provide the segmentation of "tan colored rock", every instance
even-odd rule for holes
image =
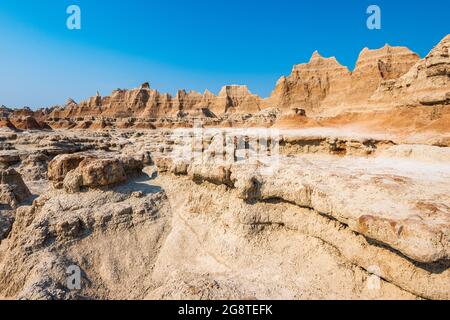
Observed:
[[[0,128],[7,128],[14,131],[18,129],[14,126],[14,125],[10,120],[8,117],[4,117],[0,118]]]
[[[182,118],[190,119],[197,118],[215,118],[216,114],[233,113],[254,113],[260,111],[260,98],[250,93],[246,86],[224,86],[217,97],[207,90],[204,94],[192,91],[179,90],[174,97],[160,93],[156,90],[150,88],[147,82],[136,89],[128,90],[117,89],[113,91],[111,95],[103,98],[98,95],[78,104],[71,100],[67,103],[65,108],[52,110],[47,117],[57,122],[48,121],[53,127],[66,126],[61,119],[77,119],[78,127],[97,130],[116,126],[122,128],[155,128],[155,124],[146,122],[145,119],[169,118],[169,124]],[[116,124],[116,119],[120,119]]]
[[[18,170],[22,176],[29,180],[33,181],[46,179],[48,175],[47,172],[48,168],[49,158],[43,153],[37,152],[39,153],[33,153],[29,155],[22,161],[20,166],[19,166]]]
[[[383,48],[375,50],[363,49],[358,58],[355,69],[352,73],[352,83],[349,92],[348,102],[353,103],[357,102],[362,103],[366,102],[374,93],[384,81],[390,81],[398,79],[409,71],[420,59],[418,55],[405,47],[393,47],[386,44]]]
[[[42,126],[37,122],[35,118],[31,116],[26,116],[28,117],[14,117],[10,118],[11,121],[15,128],[23,130],[38,130],[42,129]]]
[[[173,164],[173,160],[171,157],[167,156],[156,156],[154,159],[155,166],[157,167],[159,172],[161,172],[161,173],[170,171],[170,167],[171,168]]]
[[[247,165],[232,167],[231,179],[241,195],[249,200],[261,200],[280,199],[299,206],[311,208],[329,216],[349,226],[352,230],[388,245],[416,261],[427,263],[448,259],[450,255],[449,202],[449,185],[445,181],[449,173],[441,174],[436,173],[432,176],[428,173],[397,169],[396,174],[379,174],[377,160],[346,160],[330,159],[326,162],[316,160],[312,162],[301,158],[284,161],[272,176],[255,176],[255,166]],[[388,163],[387,168],[397,165]],[[374,168],[370,169],[373,163]]]
[[[371,99],[377,102],[382,101],[386,103],[402,104],[423,105],[429,106],[436,105],[446,105],[450,103],[450,55],[449,51],[450,45],[450,35],[447,35],[425,58],[419,61],[405,74],[397,80],[384,82]]]
[[[181,90],[174,96],[160,93],[145,83],[132,90],[117,89],[109,96],[97,95],[79,103],[69,100],[66,106],[39,110],[0,108],[2,119],[24,119],[24,128],[32,127],[32,120],[66,130],[14,132],[7,128],[0,131],[0,164],[5,168],[0,187],[0,299],[187,299],[450,299],[450,198],[448,80],[448,40],[447,36],[424,60],[405,48],[388,46],[377,50],[364,49],[352,73],[333,58],[323,58],[316,52],[309,63],[294,67],[291,75],[280,80],[271,99],[261,99],[243,86],[224,86],[218,95]],[[84,271],[81,291],[66,289],[67,267],[77,265]],[[275,139],[257,138],[263,127],[278,127],[279,149],[272,145]],[[20,171],[33,194],[40,195],[30,206],[23,206],[27,188],[11,166]],[[259,156],[260,142],[270,149]],[[46,162],[53,157],[47,172],[49,181],[45,180]],[[199,131],[204,135],[198,144],[194,139]],[[194,119],[203,122],[191,130]],[[47,188],[47,182],[60,189]],[[266,158],[269,153],[280,157]]]
[[[278,82],[271,96],[265,103],[277,106],[285,110],[296,109],[305,109],[307,114],[318,114],[332,110],[336,113],[350,105],[359,104],[364,104],[379,87],[382,81],[396,79],[405,74],[419,59],[418,55],[403,47],[391,47],[387,45],[383,49],[371,50],[365,48],[360,54],[354,71],[350,72],[347,68],[339,64],[335,58],[324,58],[316,51],[308,63],[294,66],[292,73],[287,77],[282,77]]]
[[[170,229],[170,213],[163,191],[145,189],[141,197],[132,197],[131,193],[139,191],[139,187],[135,185],[123,185],[117,189],[101,190],[94,189],[89,192],[73,194],[52,190],[35,200],[32,206],[22,207],[16,211],[16,220],[9,234],[11,245],[1,246],[0,273],[0,297],[12,299],[48,300],[53,299],[93,299],[97,292],[105,298],[100,287],[108,287],[109,295],[124,298],[137,297],[144,292],[148,282],[144,280],[156,259],[159,248],[164,241],[165,235]],[[68,289],[66,270],[71,265],[78,265],[89,278],[90,285],[82,278],[82,291]],[[58,251],[63,247],[68,250],[64,253]]]
[[[14,223],[14,219],[13,215],[4,210],[0,210],[0,242],[7,237],[12,227],[13,221]]]
[[[231,171],[229,165],[219,165],[217,166],[213,164],[197,164],[193,163],[189,168],[189,172],[188,173],[192,180],[200,183],[204,181],[210,182],[218,185],[222,184],[230,186],[233,186],[233,183],[231,179]]]
[[[83,188],[95,188],[107,186],[111,186],[123,183],[127,181],[129,176],[141,173],[143,168],[143,161],[130,157],[124,156],[117,158],[101,158],[94,156],[86,156],[83,160],[79,162],[78,166],[65,174],[63,181],[63,186],[66,191],[70,193],[79,192]]]
[[[213,113],[218,114],[231,113],[235,112],[242,113],[255,113],[260,111],[259,101],[259,97],[255,96],[248,90],[247,86],[235,85],[228,86],[224,86],[220,91],[216,99],[214,99],[210,108]]]
[[[49,163],[48,168],[48,176],[49,180],[53,182],[53,186],[56,188],[61,188],[63,187],[62,183],[67,174],[71,171],[77,168],[82,161],[86,158],[86,155],[78,154],[63,154],[65,155],[60,155],[56,157]]]
[[[10,168],[5,170],[0,170],[0,204],[9,206],[13,208],[17,208],[19,204],[31,196],[31,194],[28,188],[25,184],[20,174],[14,169]]]
[[[302,208],[286,202],[272,200],[248,203],[237,199],[235,190],[207,183],[197,184],[181,178],[174,179],[163,175],[158,178],[167,192],[175,213],[173,227],[160,253],[152,278],[158,285],[158,289],[150,293],[148,297],[165,299],[189,297],[244,298],[263,299],[268,297],[290,299],[338,299],[355,297],[377,299],[384,297],[410,299],[415,295],[422,298],[441,299],[448,297],[448,281],[450,273],[446,270],[442,271],[439,266],[423,268],[388,249],[373,244],[344,225],[313,210]],[[205,280],[205,274],[211,275],[214,285],[198,284],[199,279]],[[196,288],[190,294],[182,288]]]
[[[144,163],[145,155],[142,155],[142,158],[140,159],[135,158],[131,156],[121,156],[119,159],[127,175],[130,175],[136,173],[140,173],[144,167]]]
[[[260,130],[216,129],[210,131],[204,128],[205,138],[201,145],[192,144],[194,130],[151,130],[71,131],[20,133],[6,141],[19,151],[19,161],[34,163],[27,154],[55,146],[52,142],[76,143],[79,147],[94,146],[82,164],[64,174],[64,190],[46,189],[44,181],[32,181],[29,186],[33,193],[43,193],[28,207],[18,207],[13,226],[0,211],[0,292],[1,298],[56,299],[100,298],[105,299],[179,298],[326,299],[448,299],[448,255],[448,148],[399,143],[384,135],[373,135],[322,128],[318,130],[281,130],[280,160],[272,171],[267,169],[272,162],[260,157],[257,161],[237,159],[255,154],[254,145],[244,143]],[[80,266],[84,275],[80,291],[65,290],[66,268],[74,264]],[[233,132],[236,136],[227,152],[233,157],[220,157],[223,137]],[[141,169],[146,158],[154,160],[159,167],[147,166],[143,175],[135,176]],[[128,180],[116,179],[119,166]],[[191,159],[193,149],[204,157]],[[370,287],[376,279],[379,286],[375,290]]]
[[[103,97],[99,94],[79,103],[70,99],[64,108],[41,109],[35,112],[28,109],[11,112],[5,108],[3,113],[7,117],[2,125],[28,129],[57,128],[81,128],[95,130],[114,128],[156,128],[191,127],[195,119],[201,119],[215,125],[230,126],[239,126],[272,125],[274,121],[270,119],[249,119],[248,115],[256,115],[263,109],[280,108],[286,115],[295,110],[304,110],[308,117],[332,117],[348,112],[374,112],[381,108],[389,108],[393,106],[424,106],[447,105],[449,101],[448,64],[448,36],[424,59],[420,61],[418,55],[404,47],[392,47],[388,45],[376,50],[364,49],[360,54],[355,68],[352,72],[337,62],[336,57],[324,58],[316,51],[308,63],[296,65],[289,76],[280,78],[271,96],[265,100],[253,94],[243,85],[228,85],[223,87],[217,96],[207,90],[203,94],[193,91],[179,90],[175,96],[152,89],[147,82],[132,90],[116,89],[108,96]],[[304,126],[302,119],[298,119],[298,126]]]
[[[14,150],[2,150],[4,151],[0,151],[0,168],[9,168],[9,166],[16,164],[20,162],[20,153]]]
[[[351,73],[347,68],[339,64],[335,58],[323,58],[316,50],[307,64],[302,64],[294,66],[291,75],[279,79],[273,92],[269,100],[269,104],[284,109],[289,110],[293,108],[298,108],[305,109],[307,113],[316,113],[320,111],[322,106],[322,101],[330,96],[333,98],[327,98],[334,100],[338,103],[343,100],[351,84]]]
[[[83,180],[82,176],[79,171],[79,170],[75,169],[67,173],[64,179],[62,184],[65,191],[69,193],[75,193],[80,192],[83,185]]]
[[[123,166],[119,160],[115,159],[95,159],[87,158],[80,163],[79,168],[81,174],[83,178],[83,186],[103,186],[115,184],[123,182],[127,179],[125,170]]]

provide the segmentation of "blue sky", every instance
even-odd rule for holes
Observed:
[[[422,57],[450,31],[450,0],[369,0],[314,1],[290,0],[226,0],[192,1],[112,0],[0,0],[0,103],[13,107],[29,106],[34,108],[64,103],[69,96],[77,101],[94,95],[97,89],[105,96],[116,88],[132,88],[148,80],[152,87],[164,92],[175,93],[177,89],[204,91],[208,89],[216,93],[223,84],[247,84],[251,91],[262,96],[268,96],[280,76],[289,74],[294,64],[307,62],[315,49],[325,56],[336,56],[341,63],[352,69],[362,48],[378,48],[386,44],[407,46]],[[73,3],[81,7],[82,30],[71,30],[66,29],[66,8]],[[378,4],[382,11],[382,30],[368,30],[366,9],[371,4]]]

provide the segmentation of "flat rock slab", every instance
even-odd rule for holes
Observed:
[[[450,163],[427,163],[405,159],[342,157],[304,155],[302,156],[281,158],[271,174],[261,174],[255,166],[245,162],[235,164],[231,167],[232,177],[236,188],[240,189],[242,197],[247,200],[283,200],[297,205],[314,209],[347,225],[354,231],[400,252],[404,255],[419,262],[428,263],[450,259]]]

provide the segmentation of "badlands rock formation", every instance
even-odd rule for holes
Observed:
[[[147,131],[127,130],[105,130],[97,133],[74,130],[42,133],[38,140],[24,132],[8,137],[12,149],[20,150],[21,158],[12,167],[30,166],[31,161],[48,163],[48,176],[24,175],[25,182],[32,194],[28,193],[17,171],[6,169],[14,178],[1,182],[14,191],[22,189],[18,205],[5,207],[1,212],[0,275],[0,295],[4,298],[51,299],[113,298],[126,299],[220,298],[227,299],[255,298],[410,299],[449,299],[449,258],[450,148],[444,147],[399,144],[397,140],[384,137],[346,136],[329,133],[313,136],[301,130],[231,129],[160,129]],[[45,157],[30,157],[56,137],[73,142]],[[70,290],[67,286],[67,268],[74,265],[82,269],[82,290]]]
[[[386,46],[378,50],[363,49],[354,71],[350,72],[333,58],[323,58],[316,51],[308,64],[295,66],[291,75],[280,79],[271,97],[262,100],[243,86],[225,86],[219,94],[179,91],[174,97],[160,93],[145,83],[135,90],[116,90],[108,97],[96,96],[79,103],[69,98],[66,106],[37,110],[0,108],[0,298],[13,299],[450,299],[450,115],[447,96],[450,91],[449,35],[423,60],[406,48]],[[68,276],[74,268],[80,270],[80,288],[71,288]]]
[[[377,89],[383,81],[398,78],[407,72],[419,59],[418,55],[403,47],[391,47],[387,45],[383,48],[378,50],[370,50],[366,48],[360,54],[354,71],[350,72],[347,68],[339,64],[335,58],[323,58],[316,50],[308,64],[294,66],[292,73],[287,77],[282,77],[278,82],[274,91],[269,99],[270,103],[275,104],[281,108],[288,109],[296,106],[304,108],[308,114],[315,114],[352,104],[364,104]]]
[[[405,104],[407,103],[415,105],[419,104],[427,106],[440,105],[446,105],[450,104],[450,56],[449,52],[450,44],[450,35],[447,35],[429,54],[425,59],[419,61],[406,73],[400,77],[384,82],[377,92],[374,99],[378,98]]]
[[[18,204],[26,199],[31,196],[31,195],[27,187],[24,183],[21,176],[17,171],[12,168],[0,171],[0,193],[0,205],[7,205],[13,208],[17,208]]]
[[[294,128],[333,126],[360,126],[372,132],[398,131],[406,136],[420,130],[425,134],[411,139],[423,139],[427,133],[446,133],[443,127],[450,117],[448,109],[450,86],[448,73],[449,57],[449,34],[423,59],[406,47],[392,47],[388,45],[376,50],[362,49],[353,72],[341,65],[334,57],[326,58],[315,52],[308,63],[294,66],[291,75],[281,77],[270,97],[263,99],[251,93],[246,86],[234,85],[224,86],[217,96],[207,90],[203,94],[192,91],[179,90],[175,96],[152,89],[149,83],[142,84],[139,88],[129,90],[115,89],[110,96],[101,96],[99,92],[93,97],[78,103],[70,98],[65,105],[33,111],[28,108],[15,110],[2,106],[0,126],[14,130],[74,128],[95,130],[108,128],[127,129],[131,128],[140,129],[191,127],[194,121],[200,119],[206,126],[245,127],[251,126],[264,127],[276,125]],[[448,137],[444,136],[442,142],[448,143]],[[409,123],[405,118],[418,119]]]

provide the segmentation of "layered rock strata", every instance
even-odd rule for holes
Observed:
[[[377,110],[396,107],[417,107],[446,106],[449,102],[450,87],[448,74],[449,56],[449,36],[446,37],[423,59],[405,47],[392,47],[388,45],[376,50],[364,49],[360,54],[354,70],[350,71],[334,58],[324,58],[316,51],[308,63],[295,66],[289,76],[280,78],[271,96],[263,99],[251,93],[246,86],[236,85],[224,86],[217,96],[206,90],[203,94],[193,91],[179,90],[175,96],[153,90],[147,82],[138,88],[130,90],[118,89],[113,91],[111,95],[103,97],[99,94],[79,103],[70,98],[64,107],[56,107],[38,110],[34,112],[30,109],[14,110],[2,106],[0,125],[13,130],[28,130],[58,128],[96,129],[117,128],[139,128],[152,129],[160,127],[188,127],[201,118],[207,125],[218,126],[243,126],[250,125],[269,126],[274,123],[273,118],[264,116],[265,110],[280,110],[276,116],[293,114],[311,117],[317,118],[330,117],[351,112],[372,113],[376,119]],[[297,127],[304,125],[304,121],[297,121]]]

